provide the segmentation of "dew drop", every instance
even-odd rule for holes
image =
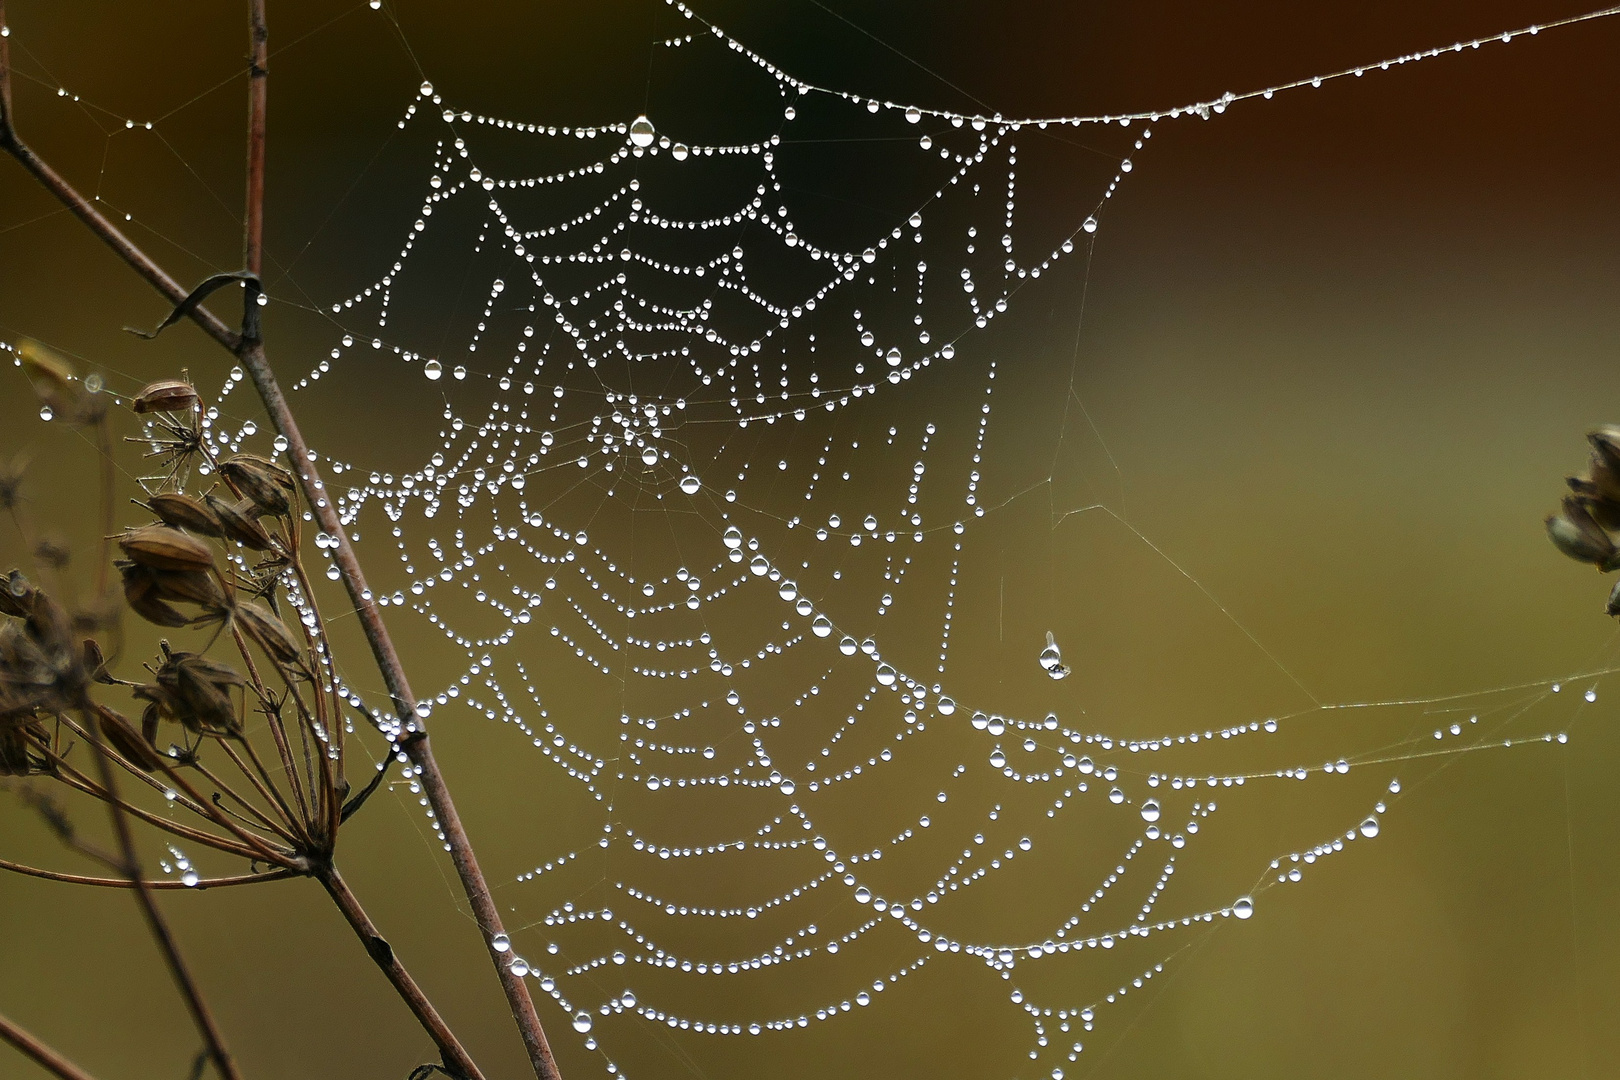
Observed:
[[[884,663],[879,665],[876,674],[876,678],[879,684],[887,687],[895,684],[897,677],[897,672],[891,665]]]
[[[194,868],[188,868],[181,874],[181,880],[184,885],[188,887],[196,887],[199,883],[201,879],[199,874]]]
[[[859,886],[854,893],[854,899],[859,903],[866,904],[872,900],[872,893],[866,886]]]
[[[701,487],[701,483],[696,476],[687,475],[681,479],[679,486],[681,491],[688,495],[693,495],[697,494]]]
[[[1232,911],[1234,916],[1239,919],[1247,919],[1251,917],[1253,913],[1253,902],[1251,898],[1247,897],[1243,897],[1236,901],[1233,906]]]
[[[1157,800],[1149,799],[1142,804],[1140,812],[1143,820],[1149,823],[1157,822],[1161,816],[1161,808]]]
[[[1370,816],[1363,821],[1359,827],[1360,834],[1367,838],[1372,838],[1378,836],[1380,829],[1380,824],[1376,817]]]
[[[574,1014],[572,1025],[575,1030],[580,1033],[587,1033],[593,1028],[593,1019],[590,1013],[585,1010],[580,1010]]]
[[[442,376],[442,364],[437,360],[428,360],[424,365],[423,371],[425,376],[430,380],[436,381]]]
[[[494,936],[491,942],[493,949],[499,953],[506,953],[510,948],[510,940],[508,935],[502,933]]]
[[[820,638],[825,638],[831,635],[833,628],[831,621],[826,615],[817,615],[812,623],[812,631],[814,635]]]
[[[842,654],[846,656],[853,656],[859,648],[854,638],[846,635],[841,640],[839,644],[839,649]]]
[[[741,548],[743,540],[741,531],[738,527],[734,526],[728,526],[723,535],[723,543],[728,549],[736,550]]]
[[[651,466],[656,464],[658,459],[658,453],[653,447],[646,447],[641,454],[641,459],[644,465]]]
[[[39,416],[42,421],[49,422],[54,418],[54,413],[52,409],[49,405],[43,405],[39,411]]]
[[[629,132],[630,140],[635,147],[645,148],[651,146],[654,141],[656,133],[652,123],[644,114],[636,118],[630,126]]]
[[[530,971],[529,965],[525,959],[521,957],[515,957],[512,961],[510,968],[513,974],[521,978],[527,976]]]

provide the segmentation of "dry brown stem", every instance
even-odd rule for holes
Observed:
[[[4,1016],[0,1014],[0,1038],[60,1080],[96,1080],[93,1076],[27,1031]]]

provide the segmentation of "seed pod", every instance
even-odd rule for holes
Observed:
[[[49,347],[31,339],[25,339],[17,344],[14,354],[27,374],[36,392],[44,403],[58,407],[74,400],[77,395],[74,370],[70,361]]]
[[[1561,515],[1549,516],[1546,520],[1548,535],[1556,547],[1571,558],[1596,565],[1603,571],[1614,569],[1617,551],[1614,543],[1593,519],[1580,496],[1565,496]]]
[[[31,718],[24,718],[7,723],[0,723],[0,776],[23,776],[50,771],[50,761],[31,752],[29,736],[39,739],[46,738],[44,728]]]
[[[117,538],[119,546],[129,558],[139,564],[158,570],[207,570],[214,566],[213,552],[207,544],[179,530],[163,525],[150,525],[126,531]]]
[[[117,565],[121,573],[125,599],[130,608],[147,621],[162,627],[176,628],[189,624],[190,618],[163,601],[155,592],[153,576],[154,572],[135,563],[120,561]]]
[[[295,488],[292,474],[273,461],[252,454],[239,454],[220,462],[220,472],[261,512],[280,516],[289,512]]]
[[[221,525],[224,537],[254,551],[268,551],[273,545],[270,535],[256,519],[253,504],[245,500],[239,503],[230,503],[209,493],[205,498],[207,506],[217,517]]]
[[[223,687],[209,679],[192,665],[181,663],[178,674],[178,694],[188,708],[191,721],[187,726],[206,734],[219,735],[239,735],[242,730],[241,720]]]
[[[213,574],[205,571],[152,571],[154,594],[160,599],[194,604],[212,609],[219,609],[226,606],[226,598]]]
[[[198,396],[193,386],[185,380],[167,379],[152,383],[143,388],[132,401],[132,410],[138,414],[157,412],[181,412],[189,410],[197,404]]]
[[[154,746],[144,740],[128,720],[109,708],[97,705],[96,712],[101,734],[111,748],[130,762],[145,771],[150,772],[159,767],[161,759]]]
[[[283,664],[295,664],[301,656],[301,649],[286,626],[266,609],[256,603],[246,602],[237,606],[236,613],[243,629],[272,657]]]
[[[187,494],[170,492],[153,495],[148,501],[148,506],[166,525],[187,530],[195,534],[212,537],[222,537],[222,527],[217,517],[205,504]]]

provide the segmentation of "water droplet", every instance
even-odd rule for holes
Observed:
[[[1143,820],[1149,823],[1157,822],[1161,816],[1161,808],[1157,800],[1150,798],[1142,804],[1140,812]]]
[[[629,132],[630,140],[635,147],[645,148],[651,146],[655,139],[656,132],[651,122],[644,114],[636,118],[630,126]]]
[[[1370,816],[1362,822],[1359,828],[1361,835],[1367,838],[1372,838],[1378,836],[1380,829],[1380,823],[1376,817]]]
[[[701,483],[696,476],[688,475],[681,479],[679,486],[681,491],[688,495],[693,495],[697,494],[701,487]]]
[[[672,155],[676,161],[684,161],[689,155],[689,148],[683,143],[676,142],[673,146],[671,150]]]
[[[43,405],[39,411],[39,416],[42,421],[49,422],[54,418],[54,413],[52,409],[49,405]]]
[[[623,1008],[632,1009],[637,1005],[637,999],[633,992],[627,989],[621,995],[619,1000]]]
[[[97,373],[92,373],[85,376],[83,381],[83,385],[86,391],[91,394],[98,394],[104,387],[104,382],[102,377]]]
[[[188,887],[196,887],[199,883],[201,879],[199,873],[194,869],[189,867],[181,874],[181,880],[184,885]]]
[[[1401,792],[1401,786],[1398,779],[1392,779],[1389,784],[1388,787],[1389,792],[1393,794]]]
[[[876,674],[876,678],[879,684],[886,686],[893,686],[898,676],[896,671],[890,664],[884,663],[879,665]]]
[[[846,636],[841,639],[839,645],[839,649],[842,654],[846,656],[851,656],[855,654],[858,649],[858,645],[853,637]]]
[[[502,933],[494,936],[491,942],[491,944],[495,951],[499,953],[506,953],[510,948],[510,940],[508,935]]]
[[[657,463],[658,457],[657,451],[651,447],[647,447],[642,451],[641,458],[645,466],[651,466]]]
[[[886,361],[889,366],[894,367],[898,367],[901,363],[903,358],[901,351],[898,347],[891,347],[886,354]]]
[[[728,526],[723,535],[723,543],[728,549],[736,550],[741,548],[743,540],[741,532],[739,528],[734,526]]]
[[[875,337],[871,331],[866,331],[862,333],[860,340],[863,347],[872,347],[875,341]]]
[[[1232,910],[1234,916],[1239,919],[1247,919],[1251,917],[1253,913],[1253,900],[1248,897],[1244,897],[1237,900],[1234,904]]]
[[[1125,795],[1119,788],[1115,787],[1110,792],[1108,796],[1110,803],[1117,805],[1123,803],[1125,799]]]
[[[1595,702],[1597,695],[1595,688],[1587,690],[1584,695],[1585,700],[1590,703]]]
[[[437,360],[428,360],[424,365],[423,371],[426,377],[430,380],[438,380],[442,374],[442,364]]]
[[[530,971],[529,965],[525,959],[521,957],[515,957],[512,961],[510,968],[513,974],[521,978],[527,976]]]
[[[278,453],[285,453],[288,449],[290,444],[287,438],[283,435],[278,434],[273,440],[272,444],[274,449]]]
[[[593,1028],[593,1019],[590,1013],[585,1010],[581,1010],[574,1014],[572,1025],[575,1030],[580,1033],[587,1033]]]
[[[769,572],[769,561],[762,555],[756,554],[750,561],[749,567],[751,572],[758,576],[762,576]]]
[[[914,124],[920,122],[922,115],[921,111],[917,106],[912,106],[907,108],[905,115],[907,122]]]
[[[1063,664],[1060,650],[1051,631],[1046,634],[1046,644],[1038,656],[1038,662],[1044,671],[1056,678],[1061,678],[1068,673]],[[1064,670],[1062,675],[1056,674],[1060,669]]]
[[[420,85],[419,90],[422,97],[430,97],[433,93],[433,87],[431,82],[425,81]]]
[[[998,747],[992,751],[988,761],[992,767],[998,769],[1004,768],[1007,760],[1003,751]]]
[[[872,893],[866,886],[859,886],[854,893],[854,899],[859,903],[866,904],[872,900]]]
[[[826,615],[817,615],[813,621],[812,626],[812,631],[816,637],[825,638],[832,634],[833,627],[830,620]]]
[[[940,697],[936,705],[937,710],[943,715],[952,715],[956,708],[956,704],[952,698],[948,697]]]
[[[1088,217],[1083,224],[1082,228],[1088,233],[1094,233],[1097,228],[1097,220],[1093,217]]]
[[[463,366],[459,365],[454,368],[452,373],[454,378],[459,381],[467,379],[467,369]]]

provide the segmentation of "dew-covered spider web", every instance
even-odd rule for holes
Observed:
[[[1539,33],[1529,28],[1249,93],[1125,115],[1033,118],[965,114],[810,85],[676,2],[685,29],[655,47],[661,71],[741,70],[753,95],[733,108],[671,97],[637,116],[482,115],[425,81],[399,124],[418,147],[419,206],[371,283],[326,305],[337,325],[328,355],[295,380],[295,404],[355,390],[344,374],[358,358],[421,406],[376,453],[326,454],[327,478],[396,632],[434,638],[413,674],[431,728],[499,724],[509,747],[498,771],[515,843],[481,855],[509,916],[511,964],[532,979],[553,1039],[592,1051],[607,1074],[651,1077],[705,1064],[740,1041],[761,1061],[811,1053],[859,1074],[858,1048],[876,1039],[949,1047],[955,1029],[996,1033],[1001,1075],[1073,1077],[1119,1036],[1127,1010],[1223,925],[1266,918],[1319,863],[1353,861],[1397,811],[1403,784],[1463,755],[1561,741],[1566,705],[1593,683],[1541,683],[1418,702],[1322,702],[1106,496],[1069,498],[1064,462],[1095,441],[1067,371],[1035,384],[1020,370],[1018,324],[1030,295],[1080,318],[1086,265],[1115,200],[1180,125],[1216,122],[1234,105]],[[1173,601],[1253,694],[1211,690],[1206,708],[1159,708],[1149,687],[1097,701],[1096,645],[1138,633],[1134,606],[1112,603],[1113,587]],[[1008,619],[1008,574],[1054,582]],[[1064,398],[1055,431],[1031,395]],[[803,198],[807,174],[847,197]],[[388,723],[383,700],[360,686],[353,695]],[[1058,447],[1032,472],[1028,445]]]

